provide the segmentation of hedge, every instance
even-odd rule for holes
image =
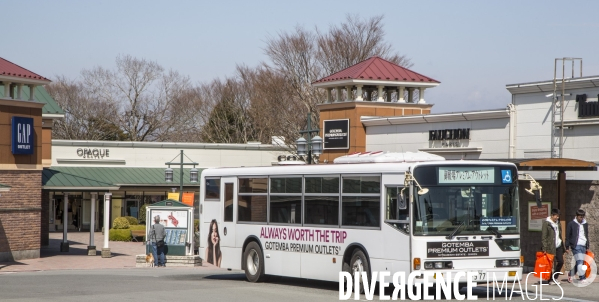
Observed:
[[[109,240],[112,241],[123,241],[127,242],[132,240],[131,235],[131,230],[145,230],[145,225],[133,225],[129,227],[131,228],[125,229],[110,229],[109,234]]]
[[[116,229],[128,229],[130,225],[129,221],[127,218],[123,217],[118,217],[114,219],[113,224],[113,228]]]
[[[137,219],[137,218],[130,216],[124,216],[125,219],[127,219],[130,225],[138,225],[139,223]]]
[[[131,235],[131,230],[129,229],[110,229],[109,234],[109,240],[112,241],[130,241],[132,240]]]

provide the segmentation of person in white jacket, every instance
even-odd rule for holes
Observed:
[[[585,211],[581,209],[577,210],[575,219],[567,224],[566,239],[566,246],[567,252],[572,252],[576,260],[576,264],[570,273],[568,273],[568,281],[572,283],[572,276],[578,273],[580,282],[584,284],[588,283],[585,275],[586,271],[582,267],[586,252],[589,247],[588,225],[585,219]]]

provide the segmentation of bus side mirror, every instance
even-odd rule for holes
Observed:
[[[538,208],[542,207],[541,199],[541,195],[539,190],[535,191],[534,190],[535,199]]]
[[[407,201],[403,193],[405,189],[405,188],[399,192],[397,197],[398,203],[398,208],[399,210],[403,210],[407,209]]]

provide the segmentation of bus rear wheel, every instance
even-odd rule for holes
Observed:
[[[245,273],[246,277],[249,282],[259,282],[263,281],[264,277],[264,259],[262,251],[259,245],[255,241],[249,243],[244,251],[243,261],[245,261]]]

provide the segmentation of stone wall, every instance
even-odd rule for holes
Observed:
[[[1,193],[0,198],[0,262],[12,261],[31,258],[38,258],[40,254],[41,208],[41,171],[37,170],[3,170],[0,174],[0,183],[10,186],[10,191]]]
[[[586,211],[586,219],[589,225],[590,250],[595,251],[596,259],[599,252],[599,181],[566,181],[566,210],[561,212],[560,220],[568,222],[574,219],[576,211],[580,208]],[[541,241],[541,232],[531,231],[528,230],[528,201],[534,201],[534,197],[523,190],[529,187],[528,181],[521,181],[519,190],[520,198],[521,238],[521,246],[522,254],[525,258],[524,266],[534,267],[536,259],[536,252],[541,250],[542,246]],[[542,193],[543,201],[552,201],[552,208],[557,208],[557,181],[539,181],[543,189]],[[569,255],[564,258],[566,265],[565,269],[569,270]]]

